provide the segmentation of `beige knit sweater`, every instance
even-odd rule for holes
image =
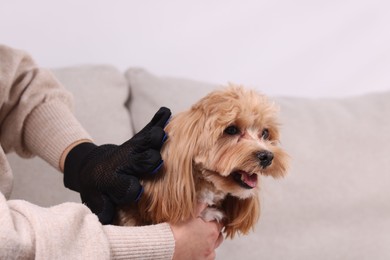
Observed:
[[[67,203],[49,208],[43,208],[21,200],[7,200],[12,190],[12,171],[4,153],[15,151],[20,155],[26,157],[37,155],[59,170],[59,161],[62,153],[67,146],[80,139],[90,138],[88,134],[74,117],[70,109],[72,103],[71,96],[52,75],[48,70],[38,68],[29,56],[24,52],[0,45],[0,259],[156,259],[172,259],[174,247],[174,240],[172,232],[168,224],[163,224],[141,227],[119,227],[110,225],[102,226],[95,215],[84,205],[76,203]]]

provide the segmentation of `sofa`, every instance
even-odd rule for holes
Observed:
[[[317,260],[340,259],[390,259],[390,91],[378,93],[367,93],[363,95],[339,98],[312,98],[281,96],[270,97],[280,108],[281,144],[291,156],[291,167],[286,178],[276,180],[269,177],[262,177],[260,193],[261,207],[261,217],[255,229],[248,235],[225,241],[217,251],[217,259],[241,259],[292,260],[313,259]],[[190,107],[193,103],[213,89],[221,87],[217,84],[184,78],[160,76],[141,68],[130,68],[123,73],[111,65],[86,65],[53,69],[54,75],[74,94],[75,104],[74,111],[76,115],[98,144],[109,143],[120,144],[142,128],[150,119],[160,106],[167,106],[175,113]],[[78,194],[63,187],[62,175],[39,158],[23,159],[14,154],[8,154],[15,175],[12,199],[23,199],[42,206],[47,207],[66,201],[80,201]],[[261,92],[267,94],[266,89],[257,88]]]

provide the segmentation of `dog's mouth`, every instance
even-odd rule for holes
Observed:
[[[239,170],[241,171],[236,171],[232,173],[232,176],[235,181],[242,187],[248,189],[252,189],[256,187],[257,185],[258,179],[258,175],[254,173],[249,173]]]

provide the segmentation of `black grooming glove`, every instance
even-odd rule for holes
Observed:
[[[102,224],[108,224],[112,223],[114,217],[116,205],[122,205],[139,199],[142,193],[143,189],[139,182],[139,178],[150,176],[154,174],[159,170],[163,163],[160,153],[160,150],[166,138],[166,135],[163,129],[169,120],[171,113],[169,109],[162,107],[154,116],[152,120],[138,133],[121,145],[116,145],[110,144],[98,146],[92,143],[82,143],[74,147],[68,154],[65,160],[64,171],[64,183],[66,187],[80,193],[81,199],[98,217]]]

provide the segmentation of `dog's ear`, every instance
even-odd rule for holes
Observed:
[[[197,202],[193,169],[193,159],[198,151],[198,138],[202,128],[202,114],[195,110],[191,110],[177,115],[173,117],[165,129],[169,137],[162,150],[162,157],[164,161],[163,170],[157,178],[145,183],[145,193],[141,198],[139,209],[146,219],[150,218],[151,223],[157,223],[169,221],[171,223],[176,223],[194,216]]]
[[[225,199],[223,203],[223,208],[225,211],[227,217],[224,230],[226,237],[233,238],[237,233],[246,234],[252,229],[253,229],[259,218],[260,214],[260,205],[258,196],[250,197],[252,198],[242,199],[228,195]]]

